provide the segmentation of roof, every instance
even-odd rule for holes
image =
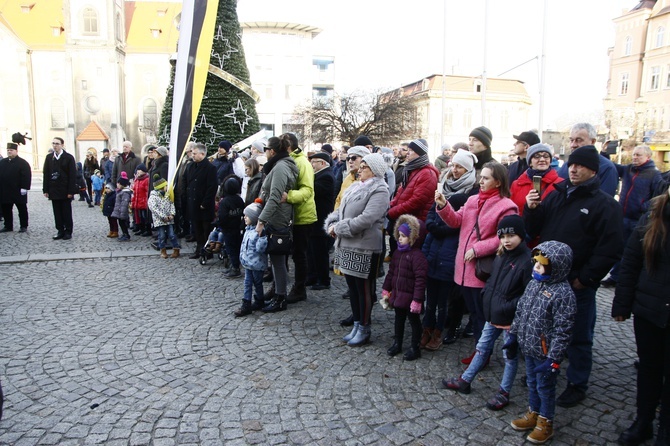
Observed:
[[[670,6],[667,6],[663,8],[651,17],[656,17],[670,13]]]
[[[631,12],[643,9],[651,9],[655,6],[656,2],[656,0],[641,0],[636,6],[632,8],[629,12]]]
[[[488,93],[500,93],[526,95],[528,94],[524,86],[522,81],[511,79],[491,78],[487,78],[486,88]],[[445,90],[451,93],[455,92],[470,93],[474,92],[476,88],[476,83],[481,83],[481,77],[463,76],[448,75],[444,76],[445,82]],[[443,75],[435,74],[418,81],[401,87],[403,91],[403,95],[410,95],[429,90],[442,90],[442,83]],[[428,80],[428,85],[424,85],[424,80]]]
[[[177,24],[179,20],[182,7],[182,3],[166,2],[126,1],[124,6],[126,34],[126,51],[135,53],[163,51],[171,53],[177,50],[178,33]]]
[[[45,1],[31,0],[6,0],[0,4],[0,18],[17,37],[32,49],[47,49],[63,47],[66,40],[65,33],[61,32],[58,36],[54,36],[53,28],[63,27],[64,20],[62,8],[62,1],[54,0]],[[21,9],[23,5],[26,12]]]
[[[254,28],[277,29],[281,30],[281,29],[297,31],[302,32],[311,33],[313,38],[322,32],[320,28],[304,24],[293,23],[285,22],[241,22],[240,25],[242,29],[247,28],[249,29]]]
[[[91,121],[87,126],[76,138],[77,141],[105,141],[110,140],[108,136],[105,132],[95,121]]]

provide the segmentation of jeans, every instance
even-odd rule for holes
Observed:
[[[623,241],[625,246],[630,236],[633,232],[639,221],[635,219],[625,218],[623,220]],[[612,268],[610,272],[610,276],[613,281],[618,282],[619,270],[620,266],[620,262],[617,262]]]
[[[475,341],[478,341],[481,335],[485,320],[483,309],[482,288],[474,288],[462,286],[461,291],[466,305],[469,311],[472,324]]]
[[[637,418],[644,423],[650,422],[655,418],[656,410],[660,401],[660,426],[670,430],[670,327],[661,328],[641,317],[634,316],[634,330],[640,364],[638,369],[637,384]]]
[[[444,329],[447,316],[447,305],[448,297],[454,284],[452,281],[443,281],[427,277],[426,282],[426,295],[425,312],[423,320],[423,327],[426,328],[436,329],[440,331]]]
[[[462,374],[462,379],[468,382],[472,382],[478,373],[484,366],[492,353],[497,338],[503,333],[503,338],[505,342],[509,339],[509,330],[503,330],[495,327],[488,322],[486,322],[480,338],[476,347],[476,353],[467,369]],[[500,386],[503,391],[509,393],[513,385],[518,367],[518,355],[513,359],[507,358],[507,351],[503,349],[503,354],[505,358],[505,366]]]
[[[255,296],[256,300],[263,300],[264,291],[263,286],[263,279],[264,271],[259,271],[247,269],[245,271],[244,287],[244,291],[243,300],[247,301],[251,301],[254,288],[255,290]]]
[[[227,231],[223,231],[223,233],[225,244],[225,250],[229,258],[231,265],[233,269],[240,269],[240,250],[242,238],[239,231],[235,231],[231,232]]]
[[[216,229],[214,229],[209,235],[208,240],[211,242],[217,242],[223,244],[225,240],[223,231],[220,231]]]
[[[158,234],[158,238],[157,245],[159,249],[163,249],[166,245],[166,240],[169,239],[171,243],[173,249],[180,249],[180,245],[178,239],[175,234],[173,224],[157,226]]]
[[[567,368],[566,375],[568,382],[582,391],[586,391],[588,387],[588,383],[592,367],[592,352],[594,332],[596,320],[596,303],[595,298],[596,290],[589,288],[579,290],[573,289],[576,296],[577,308],[571,341],[567,349],[567,353],[569,360],[569,367]]]
[[[553,420],[555,414],[556,384],[559,372],[537,373],[532,373],[535,368],[545,362],[545,359],[538,359],[525,356],[526,372],[526,378],[529,396],[529,406],[532,411],[539,413],[539,415],[549,420]]]
[[[94,190],[94,204],[97,205],[95,206],[100,205],[102,193],[102,190]]]

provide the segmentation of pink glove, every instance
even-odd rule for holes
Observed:
[[[391,294],[390,292],[386,290],[382,290],[382,297],[385,298],[390,298]]]
[[[411,314],[412,313],[419,314],[421,313],[422,303],[414,300],[412,300],[410,307]]]

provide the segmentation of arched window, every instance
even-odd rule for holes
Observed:
[[[157,130],[158,121],[157,104],[155,100],[151,98],[146,98],[142,103],[142,119],[141,121],[144,129],[149,130],[156,132]]]
[[[99,32],[98,27],[98,17],[96,11],[91,7],[85,7],[82,13],[83,26],[82,30],[84,35],[98,35]]]
[[[656,32],[655,47],[653,48],[658,48],[664,45],[664,27],[661,26],[657,28]]]
[[[64,129],[66,126],[66,119],[65,104],[63,100],[59,98],[53,98],[50,105],[51,125],[51,129]]]
[[[627,36],[625,40],[624,55],[624,56],[628,56],[631,55],[632,51],[632,38],[631,36]]]

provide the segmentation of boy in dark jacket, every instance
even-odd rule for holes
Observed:
[[[116,200],[116,191],[114,187],[110,182],[105,186],[105,190],[102,201],[102,210],[103,216],[107,217],[110,230],[106,237],[113,238],[117,238],[119,230],[117,218],[111,216],[114,209]]]
[[[422,329],[420,315],[424,300],[426,279],[428,271],[428,264],[424,255],[421,251],[423,241],[421,235],[421,224],[417,218],[408,214],[400,215],[396,223],[394,231],[398,246],[392,257],[388,272],[383,285],[382,296],[389,299],[389,303],[395,308],[395,341],[386,353],[390,356],[396,356],[402,349],[405,325],[405,320],[409,318],[412,331],[412,337],[410,349],[404,354],[404,359],[410,361],[420,358],[420,341]]]
[[[243,225],[242,221],[244,208],[244,200],[239,196],[241,189],[241,182],[236,176],[231,175],[223,182],[223,196],[219,203],[217,223],[217,227],[223,235],[224,244],[226,252],[230,260],[230,268],[224,272],[225,276],[231,278],[241,276],[240,267],[240,250],[242,239],[241,233]]]
[[[536,444],[542,444],[553,437],[553,422],[556,400],[556,384],[560,363],[564,356],[571,338],[577,306],[575,295],[567,279],[571,268],[573,252],[568,245],[555,241],[546,241],[537,246],[531,253],[535,263],[531,280],[518,303],[515,317],[510,330],[512,336],[502,348],[508,350],[507,355],[516,354],[516,349],[520,348],[525,357],[527,381],[529,396],[529,409],[523,416],[511,422],[512,427],[519,431],[533,430],[526,439]]]
[[[471,393],[470,385],[480,370],[487,365],[496,340],[503,332],[505,341],[510,340],[509,329],[515,314],[517,303],[531,278],[532,266],[530,252],[525,242],[525,230],[522,218],[517,215],[509,215],[501,219],[497,229],[497,234],[501,242],[499,253],[494,260],[491,277],[487,281],[483,291],[483,304],[486,323],[476,347],[476,352],[468,367],[459,378],[443,379],[444,386],[462,393]],[[518,366],[518,358],[505,351],[505,365],[499,391],[487,402],[487,407],[492,410],[499,410],[509,405],[509,394],[515,378]]]

